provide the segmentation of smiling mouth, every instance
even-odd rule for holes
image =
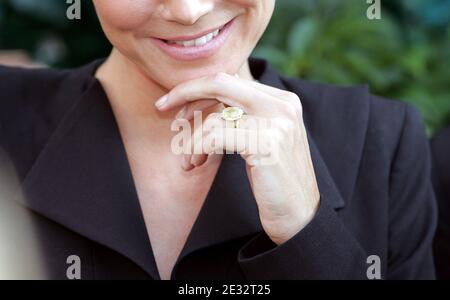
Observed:
[[[168,40],[162,39],[160,40],[167,44],[173,46],[178,46],[187,48],[204,46],[205,45],[212,41],[222,33],[222,31],[233,21],[230,21],[224,25],[201,36],[194,38],[189,39],[177,38],[172,40]]]
[[[174,59],[181,61],[191,61],[208,58],[213,56],[219,52],[225,44],[232,31],[235,18],[220,27],[217,27],[208,31],[202,32],[195,35],[187,35],[163,39],[161,38],[152,38],[151,41],[164,53]]]

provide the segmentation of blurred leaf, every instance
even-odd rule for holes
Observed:
[[[288,36],[288,52],[295,55],[299,56],[304,55],[307,48],[311,46],[312,42],[319,36],[319,22],[315,19],[311,17],[311,18],[302,19],[294,24],[292,29]]]

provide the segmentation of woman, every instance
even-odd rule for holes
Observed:
[[[429,176],[430,163],[426,140],[418,114],[408,106],[371,96],[365,87],[343,88],[280,77],[265,61],[248,58],[269,23],[276,0],[147,0],[121,1],[95,0],[95,6],[103,28],[114,49],[108,59],[94,62],[79,69],[66,71],[1,69],[1,141],[15,164],[25,198],[22,202],[32,210],[51,278],[65,278],[67,274],[66,258],[75,254],[81,264],[81,278],[223,279],[419,279],[435,277],[431,246],[437,216]],[[207,131],[198,126],[189,135],[190,145],[211,145],[196,151],[177,151],[178,132],[170,129],[185,128],[200,116]],[[250,151],[249,145],[233,144],[234,138],[256,136],[270,145],[270,152]],[[252,126],[259,120],[269,120],[270,127]],[[231,107],[239,116],[223,115],[225,107]],[[183,150],[193,150],[183,143]]]

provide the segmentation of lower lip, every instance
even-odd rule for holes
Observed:
[[[153,42],[164,52],[171,57],[177,60],[186,61],[191,61],[200,59],[204,59],[212,56],[218,52],[222,47],[225,43],[230,33],[234,20],[232,20],[223,27],[219,34],[207,43],[201,46],[185,47],[180,45],[174,44],[169,44],[160,39],[152,38]]]

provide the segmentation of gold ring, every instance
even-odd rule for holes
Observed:
[[[226,121],[233,121],[234,126],[232,127],[237,128],[239,127],[239,120],[243,117],[244,113],[244,112],[241,108],[237,107],[226,107],[222,112],[221,117]]]

